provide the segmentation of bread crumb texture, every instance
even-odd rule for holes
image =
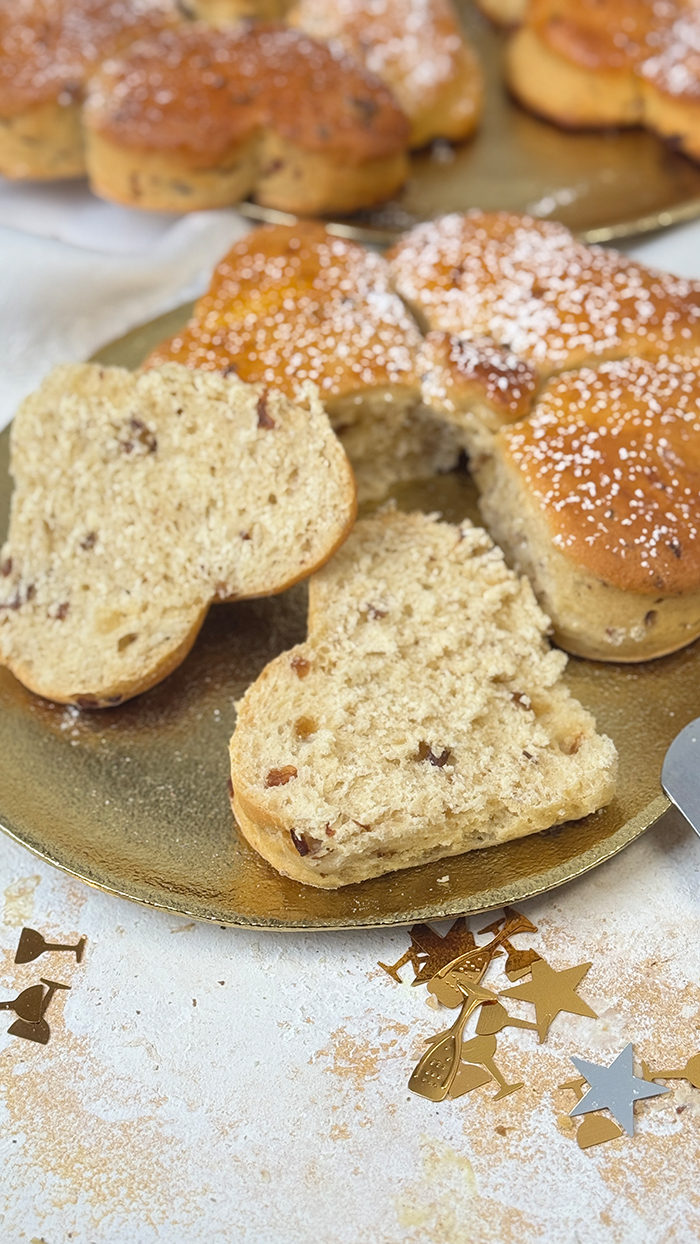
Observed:
[[[594,719],[570,694],[561,677],[567,658],[547,643],[548,620],[535,601],[530,585],[507,568],[502,555],[484,531],[467,523],[455,528],[430,516],[386,511],[360,523],[333,561],[310,581],[309,640],[274,660],[244,695],[231,745],[234,810],[241,829],[255,847],[282,872],[313,885],[333,887],[528,834],[593,812],[613,797],[617,758],[613,742],[596,733]]]
[[[333,434],[314,386],[306,385],[297,404],[266,387],[170,364],[141,374],[86,364],[57,367],[19,410],[12,429],[12,471],[15,480],[9,536],[0,557],[0,658],[26,686],[50,699],[91,707],[120,701],[153,685],[179,664],[191,647],[211,601],[276,593],[315,570],[344,539],[355,517],[355,486],[347,458]]]

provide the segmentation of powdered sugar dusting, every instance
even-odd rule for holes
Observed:
[[[639,71],[642,77],[655,85],[659,90],[676,97],[687,97],[694,100],[700,98],[700,13],[693,6],[687,6],[670,26],[657,36],[657,42],[660,46],[658,51],[642,63]]]
[[[393,281],[399,293],[413,306],[432,329],[443,330],[469,340],[485,335],[535,365],[541,375],[631,353],[646,355],[700,352],[700,284],[651,271],[619,254],[579,243],[562,225],[503,212],[489,214],[475,211],[464,215],[454,214],[417,226],[390,254]]]
[[[399,298],[390,290],[385,260],[355,243],[327,234],[322,225],[308,224],[259,230],[236,244],[218,266],[210,290],[198,303],[197,314],[186,330],[154,353],[151,363],[173,358],[190,366],[212,371],[230,366],[248,381],[254,378],[292,393],[301,380],[312,380],[329,396],[372,384],[415,384],[414,358],[421,341],[418,331]]]
[[[561,376],[546,389],[531,420],[504,432],[507,452],[546,511],[556,546],[606,581],[623,589],[668,594],[700,590],[700,379],[683,361],[629,359]]]
[[[476,386],[483,387],[483,393],[488,402],[512,419],[524,417],[529,413],[537,384],[537,375],[532,367],[509,351],[497,346],[489,338],[480,338],[470,341],[446,334],[430,333],[426,338],[421,355],[421,379],[424,401],[442,403],[447,411],[454,411],[463,399],[469,400]]]
[[[368,0],[336,0],[331,6],[324,0],[303,0],[295,6],[292,22],[318,37],[338,41],[343,48],[362,60],[369,70],[392,85],[401,84],[401,103],[410,113],[421,106],[430,106],[438,91],[464,71],[464,53],[470,56],[451,5],[444,0]],[[470,95],[465,98],[464,107],[475,108],[474,98]],[[473,75],[479,75],[475,62],[471,67]]]
[[[105,64],[91,91],[86,114],[87,125],[120,145],[154,150],[183,148],[208,166],[208,160],[223,155],[233,142],[261,127],[273,129],[279,136],[310,150],[330,151],[354,165],[366,159],[395,156],[408,145],[408,121],[385,86],[340,49],[315,40],[295,30],[269,26],[214,29],[202,23],[191,23],[130,46],[120,57]]]

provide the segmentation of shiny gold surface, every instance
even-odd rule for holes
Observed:
[[[98,887],[155,907],[222,924],[288,929],[326,929],[405,924],[494,909],[562,884],[609,858],[653,824],[670,805],[658,782],[664,752],[676,733],[696,716],[700,694],[700,644],[646,665],[607,665],[571,659],[567,683],[616,742],[622,759],[618,795],[607,810],[561,829],[333,891],[312,889],[277,875],[233,830],[227,791],[227,743],[235,722],[235,702],[273,656],[305,637],[305,590],[303,585],[275,598],[214,607],[190,656],[177,672],[146,694],[116,709],[81,713],[46,703],[26,691],[6,670],[0,670],[0,821],[6,832],[46,860]],[[474,489],[465,473],[456,473],[397,490],[401,507],[441,510],[448,521],[477,516]],[[181,326],[190,310],[181,307],[100,352],[100,360],[134,367],[163,336]],[[5,533],[9,496],[7,469],[9,435],[0,436],[0,533]]]
[[[397,201],[338,223],[337,231],[364,241],[387,241],[397,233],[421,220],[452,210],[507,208],[561,221],[589,242],[603,242],[636,235],[700,216],[700,168],[642,129],[599,132],[567,132],[528,114],[510,99],[504,85],[502,65],[506,36],[491,25],[470,0],[456,0],[465,30],[477,50],[486,76],[486,112],[475,139],[454,148],[443,142],[411,158],[411,178]],[[293,218],[254,204],[244,204],[242,210],[253,219],[284,223]]]

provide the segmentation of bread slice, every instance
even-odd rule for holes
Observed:
[[[346,456],[332,432],[313,385],[307,386],[305,407],[267,388],[173,364],[139,374],[87,364],[57,367],[19,410],[12,431],[12,469],[15,479],[9,536],[0,563],[0,659],[28,688],[52,700],[91,708],[117,703],[147,689],[170,673],[189,652],[211,602],[277,593],[315,570],[346,537],[355,517],[355,485]]]
[[[234,815],[246,839],[280,872],[314,886],[332,888],[525,835],[592,812],[613,798],[617,754],[611,740],[596,734],[594,718],[571,696],[561,677],[567,658],[546,643],[548,620],[538,607],[528,583],[511,572],[485,532],[466,522],[456,528],[430,516],[386,510],[359,524],[333,561],[310,581],[309,639],[272,661],[244,695],[230,749]]]

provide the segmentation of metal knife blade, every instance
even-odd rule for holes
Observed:
[[[700,718],[696,718],[679,733],[669,747],[662,767],[661,780],[662,787],[675,806],[679,809],[696,833],[700,836]]]

